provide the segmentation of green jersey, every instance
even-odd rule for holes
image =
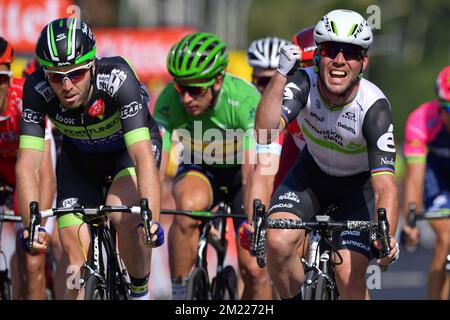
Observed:
[[[154,117],[158,124],[166,130],[163,142],[163,150],[168,151],[170,147],[172,134],[176,133],[176,137],[183,145],[183,163],[190,161],[194,164],[201,164],[216,167],[228,167],[243,164],[242,151],[254,147],[255,140],[252,134],[256,109],[260,99],[260,94],[253,85],[242,79],[227,73],[224,78],[221,90],[217,97],[214,105],[203,114],[194,116],[187,113],[175,88],[173,83],[168,84],[157,99],[154,112]]]

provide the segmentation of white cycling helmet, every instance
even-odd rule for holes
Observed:
[[[324,16],[322,18],[316,25],[314,31],[314,39],[317,44],[328,41],[354,44],[368,50],[373,40],[373,36],[372,31],[366,20],[358,13],[350,10],[338,9],[330,12]]]
[[[280,47],[290,43],[288,40],[283,39],[276,37],[267,37],[261,39],[255,40],[251,43],[247,51],[247,57],[249,65],[252,67],[270,68],[274,69],[278,67]]]

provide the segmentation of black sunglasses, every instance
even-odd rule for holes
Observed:
[[[344,43],[332,42],[326,42],[319,45],[319,51],[320,55],[325,56],[331,59],[335,59],[337,55],[341,52],[346,60],[359,60],[366,54],[366,50],[356,45]]]

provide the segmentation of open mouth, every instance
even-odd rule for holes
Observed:
[[[331,72],[330,70],[329,76],[334,79],[342,79],[346,77],[347,76],[347,72],[339,70],[332,70]]]

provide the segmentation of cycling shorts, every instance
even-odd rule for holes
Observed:
[[[245,214],[244,205],[244,201],[242,182],[241,166],[236,166],[229,168],[216,168],[204,165],[196,164],[187,164],[181,163],[178,168],[175,178],[175,183],[187,175],[195,175],[206,181],[210,187],[212,201],[210,205],[206,210],[210,210],[220,202],[223,201],[231,205],[231,213],[241,215]],[[233,222],[236,234],[240,226],[244,221],[243,219],[235,219]]]
[[[86,206],[98,206],[104,203],[108,185],[109,179],[116,179],[123,176],[135,176],[134,163],[130,157],[127,149],[109,153],[90,154],[81,152],[69,142],[63,139],[62,147],[57,174],[57,207],[70,207],[79,205]],[[74,225],[79,225],[83,222],[78,215],[72,214],[67,214],[62,216],[58,217],[58,227],[62,228]],[[156,141],[152,141],[153,147],[153,153],[157,160],[158,168],[160,164],[161,144]]]
[[[374,195],[370,179],[370,173],[366,172],[346,177],[331,176],[320,169],[305,146],[294,166],[281,183],[274,193],[268,213],[270,215],[277,212],[288,212],[294,214],[304,221],[311,221],[316,214],[323,214],[330,205],[337,205],[337,210],[330,215],[331,219],[336,221],[355,220],[369,221],[373,219],[375,206]],[[333,243],[337,249],[348,249],[362,254],[370,260],[374,257],[371,252],[370,237],[369,232],[351,231],[341,231],[333,234]]]

